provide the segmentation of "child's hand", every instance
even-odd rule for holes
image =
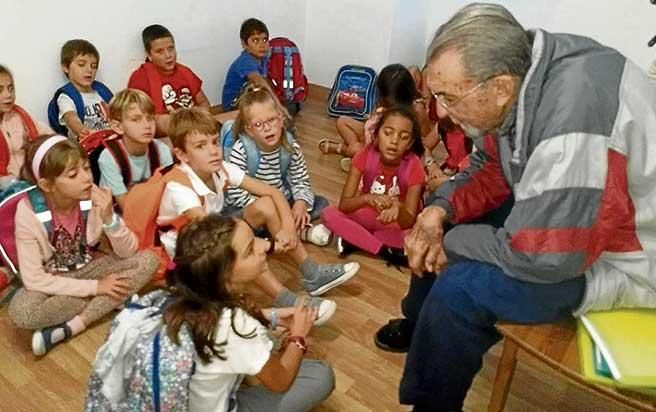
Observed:
[[[84,128],[80,130],[77,134],[78,142],[79,142],[91,134],[91,130],[84,127]]]
[[[111,223],[113,215],[113,200],[110,188],[104,187],[99,187],[94,184],[91,190],[91,199],[93,207],[99,209],[101,218],[106,225]]]
[[[276,234],[274,241],[274,249],[276,253],[283,253],[295,249],[297,245],[297,236],[295,230],[290,230],[283,228]]]
[[[381,211],[390,207],[392,203],[392,199],[389,195],[373,194],[368,194],[365,200],[367,204],[373,207],[379,211]]]
[[[309,215],[307,211],[308,204],[303,200],[296,200],[293,205],[291,209],[292,214],[294,221],[296,230],[299,230],[303,228],[308,224],[310,219]]]
[[[130,290],[129,285],[128,275],[114,273],[116,274],[111,274],[98,281],[96,295],[106,295],[117,300],[124,300],[127,296]]]
[[[298,299],[295,307],[292,325],[291,324],[290,331],[291,336],[299,336],[305,338],[309,333],[317,316],[318,308],[314,307],[310,308],[305,306],[305,299]]]
[[[400,204],[397,198],[393,198],[391,206],[381,211],[380,212],[377,218],[378,221],[383,224],[388,224],[397,221],[399,213]]]

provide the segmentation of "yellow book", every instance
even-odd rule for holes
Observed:
[[[656,388],[656,310],[642,309],[623,309],[614,311],[594,312],[581,316],[580,321],[593,344],[581,358],[591,356],[594,374],[601,380],[600,374],[595,369],[595,350],[598,350],[605,361],[615,384],[619,386],[629,387]],[[578,336],[581,344],[582,337]]]

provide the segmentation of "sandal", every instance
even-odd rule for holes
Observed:
[[[327,139],[320,140],[318,145],[319,149],[322,154],[342,154],[343,150],[343,144],[337,141]]]

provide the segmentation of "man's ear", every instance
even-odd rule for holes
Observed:
[[[188,157],[186,153],[181,149],[174,146],[173,151],[177,159],[181,162],[188,163]]]
[[[124,130],[122,127],[121,122],[113,119],[111,120],[110,121],[110,128],[116,133],[122,136],[123,134],[124,136]]]
[[[495,92],[495,97],[497,106],[502,107],[506,105],[508,101],[512,99],[515,94],[515,90],[518,84],[516,77],[507,74],[503,74],[493,78],[492,81],[494,86]]]

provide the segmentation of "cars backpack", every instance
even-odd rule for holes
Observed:
[[[284,37],[277,37],[269,40],[270,52],[268,60],[268,77],[274,86],[273,89],[280,100],[287,106],[296,106],[296,111],[300,110],[300,104],[306,100],[308,92],[308,81],[303,71],[303,67],[299,50],[294,42]]]
[[[83,124],[84,122],[85,114],[83,101],[80,93],[70,82],[57,90],[48,105],[48,120],[51,127],[55,132],[66,137],[68,133],[67,128],[59,123],[59,108],[57,102],[57,100],[62,93],[65,94],[71,98],[75,105],[78,117]],[[108,115],[109,111],[107,104],[112,99],[113,95],[109,88],[99,81],[93,81],[91,86],[101,97],[104,102],[103,109]]]
[[[112,322],[106,343],[98,349],[89,381],[84,411],[95,412],[118,412],[147,411],[160,412],[187,411],[189,404],[189,384],[195,368],[194,358],[196,351],[192,336],[186,324],[183,324],[178,333],[177,344],[169,337],[163,319],[164,310],[172,301],[170,294],[163,290],[156,290],[145,295],[135,302],[128,303]]]
[[[373,69],[365,66],[345,65],[338,70],[335,80],[330,92],[327,106],[328,114],[334,117],[341,116],[348,116],[360,120],[365,120],[373,109],[377,101],[376,73]]]

